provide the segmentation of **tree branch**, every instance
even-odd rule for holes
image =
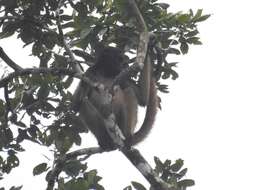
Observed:
[[[13,69],[13,70],[18,71],[22,70],[22,67],[21,67],[12,60],[5,52],[1,46],[0,48],[0,56],[5,63]]]
[[[138,26],[140,26],[140,32],[139,44],[137,50],[137,54],[136,61],[139,65],[140,68],[143,68],[147,51],[148,46],[149,38],[148,28],[147,27],[144,19],[137,5],[135,0],[128,0],[129,5],[138,23]]]
[[[27,68],[29,69],[24,69],[10,73],[7,77],[2,78],[0,81],[0,88],[4,87],[6,84],[14,78],[17,77],[24,76],[32,74],[36,75],[41,74],[49,74],[62,76],[63,75],[67,75],[71,77],[77,78],[84,81],[84,82],[93,87],[97,87],[99,84],[90,80],[90,79],[84,76],[83,74],[75,72],[75,71],[67,69],[59,68]]]
[[[144,19],[137,5],[135,0],[128,0],[129,5],[131,9],[130,10],[134,13],[134,17],[135,15],[137,22],[139,23],[138,27],[139,26],[141,31],[147,31],[147,27]]]
[[[128,159],[139,171],[146,179],[151,185],[151,187],[155,190],[172,190],[173,186],[168,184],[164,182],[152,168],[142,155],[140,153],[137,149],[133,148],[129,149],[123,149],[121,150],[122,152]]]

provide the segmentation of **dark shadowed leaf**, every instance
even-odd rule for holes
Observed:
[[[47,84],[44,83],[39,89],[39,90],[37,95],[39,99],[43,99],[47,97],[49,95],[50,89]]]
[[[47,171],[47,163],[42,163],[34,167],[33,172],[34,177],[35,175],[39,175],[44,172]]]
[[[180,49],[183,54],[187,54],[189,49],[189,47],[187,43],[183,42],[184,43],[181,43]]]
[[[131,182],[133,186],[136,190],[147,190],[143,185],[137,182],[133,182],[135,181]]]
[[[188,170],[186,167],[185,169],[181,170],[178,174],[183,177],[184,176],[185,176]]]
[[[21,186],[15,187],[13,186],[9,189],[12,190],[21,190],[23,186]]]
[[[86,169],[85,166],[78,161],[76,160],[72,161],[71,161],[65,164],[63,170],[67,175],[75,177],[76,176],[79,174],[80,170],[82,170]]]
[[[171,165],[171,170],[174,172],[178,172],[182,167],[184,163],[185,162],[181,159],[178,159],[178,161],[177,159],[175,163]]]
[[[194,30],[189,32],[184,36],[188,37],[192,37],[198,34],[199,33],[198,30]]]
[[[178,49],[174,48],[169,48],[168,53],[173,54],[180,55],[180,51]]]

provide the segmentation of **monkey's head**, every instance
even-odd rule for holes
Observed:
[[[97,58],[97,60],[94,67],[99,73],[104,75],[105,77],[109,77],[113,78],[119,74],[121,72],[124,67],[124,55],[122,51],[118,48],[112,47],[105,47],[99,54]]]

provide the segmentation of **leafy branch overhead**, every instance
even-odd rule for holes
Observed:
[[[100,179],[95,170],[87,171],[86,164],[80,163],[92,154],[102,151],[98,149],[85,150],[82,154],[69,152],[73,145],[81,145],[81,133],[87,133],[88,129],[83,126],[81,120],[71,109],[71,100],[73,93],[70,88],[74,83],[74,78],[85,80],[92,85],[97,86],[82,75],[88,67],[94,64],[97,55],[105,45],[117,46],[125,52],[125,62],[131,67],[145,58],[146,51],[139,51],[141,45],[147,49],[154,67],[153,73],[156,79],[157,88],[162,92],[168,92],[168,87],[164,80],[178,78],[178,74],[174,69],[178,63],[169,60],[171,54],[178,55],[188,53],[190,45],[201,45],[198,28],[199,23],[206,20],[210,15],[203,14],[202,8],[196,11],[190,10],[186,12],[170,12],[169,4],[161,3],[156,0],[68,0],[1,0],[0,5],[0,40],[15,37],[23,42],[24,47],[31,46],[31,55],[39,59],[39,65],[34,63],[33,68],[27,68],[25,60],[14,62],[15,52],[7,52],[0,46],[0,52],[1,64],[6,64],[8,68],[5,74],[0,80],[0,91],[4,93],[0,98],[0,151],[4,152],[0,157],[0,181],[1,174],[10,173],[13,168],[19,166],[18,152],[24,151],[21,143],[26,140],[48,147],[54,148],[56,156],[60,161],[55,163],[56,169],[51,169],[46,162],[36,166],[33,171],[35,176],[43,172],[48,172],[47,177],[48,182],[54,177],[58,177],[59,168],[73,178],[69,180],[58,178],[58,187],[74,187],[77,183],[84,189],[92,188],[103,189],[98,183]],[[167,163],[162,164],[156,159],[156,171],[166,183],[175,183],[178,188],[190,186],[192,181],[185,182],[179,181],[179,175],[183,175],[183,171],[173,171],[174,166]],[[142,189],[137,182],[132,185],[137,189]],[[86,157],[77,160],[76,157],[86,154]],[[72,155],[70,160],[61,156]],[[62,167],[62,160],[66,165]],[[139,42],[143,40],[143,45]],[[144,57],[140,54],[144,52]],[[137,75],[132,78],[136,79]]]

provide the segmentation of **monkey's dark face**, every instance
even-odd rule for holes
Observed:
[[[96,68],[98,72],[102,74],[106,77],[114,78],[115,77],[120,73],[123,68],[124,56],[122,52],[119,48],[110,47],[106,47],[101,53],[98,57],[97,61],[95,65]]]

